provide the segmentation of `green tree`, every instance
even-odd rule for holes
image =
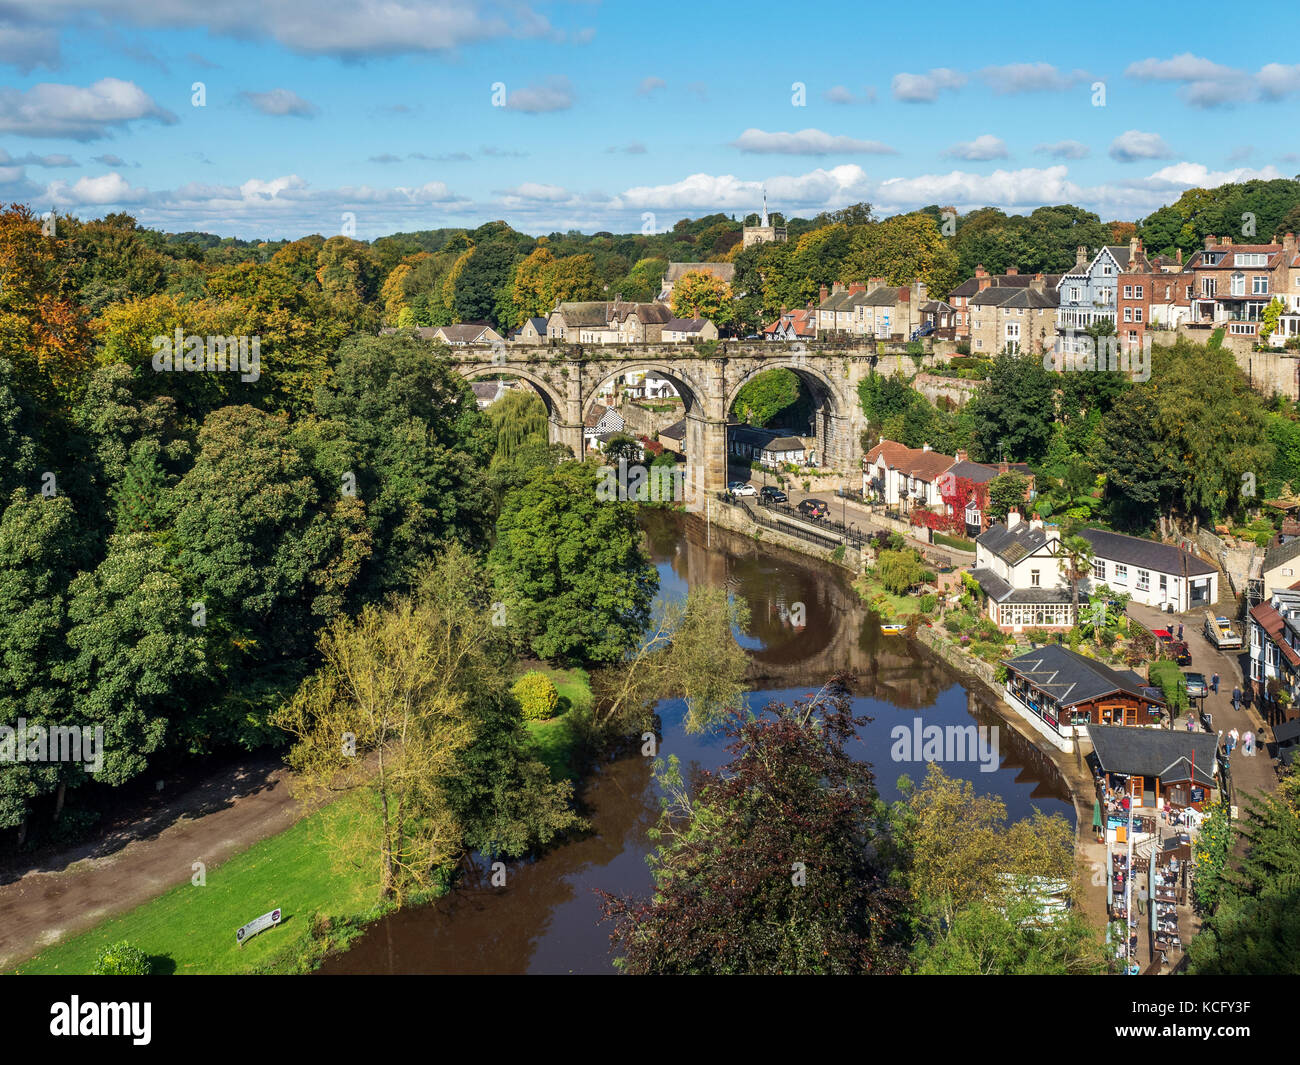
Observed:
[[[783,412],[799,401],[801,388],[799,378],[793,371],[786,368],[777,368],[761,372],[741,387],[733,404],[732,411],[748,424],[761,427],[770,424]]]
[[[1001,354],[994,359],[987,383],[982,386],[970,404],[976,446],[983,460],[990,461],[1006,458],[1021,461],[1036,462],[1044,456],[1051,440],[1055,418],[1055,375],[1044,368],[1041,356],[1026,354]]]
[[[564,462],[556,468],[536,467],[525,485],[507,496],[496,526],[497,537],[488,558],[500,600],[505,603],[511,629],[538,657],[570,659],[599,663],[616,661],[638,640],[649,619],[649,607],[658,582],[656,571],[644,555],[634,503],[602,502],[597,499],[597,463]]]
[[[1010,510],[1015,509],[1023,512],[1026,504],[1028,492],[1028,481],[1025,475],[1012,471],[997,476],[989,482],[987,490],[989,515],[996,521],[1005,521]]]

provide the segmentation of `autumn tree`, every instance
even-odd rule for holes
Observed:
[[[728,324],[731,319],[731,291],[729,285],[706,271],[688,271],[674,283],[670,299],[670,308],[676,318],[705,318],[720,326]]]

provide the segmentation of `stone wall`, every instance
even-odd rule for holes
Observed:
[[[923,372],[917,374],[911,385],[934,405],[940,396],[948,399],[959,407],[963,406],[972,399],[978,389],[984,382],[957,378],[943,377]]]
[[[1252,388],[1262,395],[1267,396],[1277,393],[1292,401],[1300,400],[1300,353],[1292,352],[1252,351],[1257,340],[1255,336],[1236,336],[1225,333],[1222,342],[1223,347],[1231,351],[1240,369],[1246,374]],[[1177,336],[1185,337],[1198,344],[1207,344],[1213,331],[1181,324],[1176,329]]]
[[[654,434],[680,420],[683,416],[683,407],[679,404],[675,404],[672,410],[661,412],[647,410],[633,402],[625,400],[618,408],[619,413],[623,418],[630,434],[648,436],[653,438]]]

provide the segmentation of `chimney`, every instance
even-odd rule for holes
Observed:
[[[832,289],[833,293],[838,294],[844,291],[844,287],[843,282],[837,281],[833,283],[833,287]]]
[[[1217,238],[1213,235],[1207,235],[1205,238],[1205,249],[1211,249],[1215,247],[1217,243]]]
[[[1183,252],[1181,248],[1177,248],[1176,251],[1176,261],[1180,268],[1181,268],[1183,261]]]
[[[1037,273],[1031,280],[1029,285],[1030,289],[1041,294],[1045,291],[1045,276],[1041,273]]]
[[[1300,249],[1298,245],[1296,234],[1293,232],[1288,232],[1283,236],[1282,245],[1284,250],[1290,257],[1296,255]]]
[[[1130,263],[1140,255],[1143,249],[1140,239],[1135,236],[1130,239],[1129,246],[1129,253]]]
[[[820,287],[820,301],[824,303],[828,296],[828,290],[826,285],[822,284]]]
[[[1009,266],[1006,270],[1006,276],[1018,276],[1018,266]]]
[[[913,286],[915,290],[917,302],[925,302],[927,295],[927,286],[925,282],[921,281],[916,281]]]
[[[1086,245],[1081,245],[1076,247],[1076,254],[1075,269],[1081,269],[1087,266],[1088,260],[1088,249]]]
[[[862,293],[866,291],[866,285],[861,282],[854,282],[849,285],[848,290],[850,294]]]
[[[963,462],[967,460],[967,452],[963,449],[957,449],[954,456],[955,462],[958,463]]]
[[[1042,519],[1038,517],[1035,517],[1030,520],[1029,524],[1031,529],[1041,530],[1044,525]]]
[[[976,266],[974,273],[976,278],[983,278],[988,276],[985,267],[981,264]]]
[[[932,450],[931,445],[927,443],[923,443],[923,447],[922,448],[923,452],[928,452]]]
[[[1009,464],[1004,460],[999,461],[999,474],[1005,474],[1009,472]]]
[[[993,285],[993,279],[991,278],[985,273],[977,278],[978,282],[978,291],[983,291]]]
[[[1019,511],[1015,509],[1008,510],[1006,521],[1006,528],[1009,530],[1016,528],[1019,524],[1021,520],[1021,515]]]
[[[1228,246],[1232,245],[1233,241],[1230,236],[1224,236],[1220,242],[1220,246]]]
[[[872,277],[867,280],[869,284],[873,289],[884,284],[885,280],[883,277]]]

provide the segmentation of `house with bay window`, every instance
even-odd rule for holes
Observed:
[[[1249,681],[1256,699],[1262,700],[1279,691],[1286,691],[1292,706],[1300,705],[1300,598],[1300,592],[1286,590],[1273,592],[1267,601],[1255,605],[1249,612]]]
[[[1075,624],[1073,596],[1062,562],[1059,529],[1055,526],[1047,526],[1039,519],[1025,521],[1017,511],[1010,511],[1005,524],[995,524],[976,539],[976,565],[971,573],[987,597],[988,616],[1002,631],[1021,632],[1030,628],[1063,630]]]
[[[1176,546],[1098,529],[1081,529],[1078,534],[1091,543],[1094,558],[1089,588],[1104,584],[1116,591],[1127,593],[1133,601],[1178,613],[1211,606],[1219,599],[1219,571],[1215,566]]]
[[[1204,248],[1190,258],[1188,268],[1193,275],[1190,315],[1190,324],[1225,328],[1230,335],[1255,337],[1265,310],[1275,296],[1287,303],[1292,319],[1300,308],[1300,301],[1291,306],[1291,272],[1297,260],[1297,239],[1295,233],[1287,233],[1281,241],[1265,244],[1237,244],[1229,237],[1206,236]],[[1282,329],[1295,328],[1289,320]]]
[[[1073,751],[1076,737],[1085,737],[1089,726],[1099,725],[1161,728],[1168,708],[1160,689],[1149,687],[1144,679],[1134,672],[1117,670],[1056,644],[1047,644],[1005,661],[1006,675],[1004,694],[1006,701],[1059,750]]]

